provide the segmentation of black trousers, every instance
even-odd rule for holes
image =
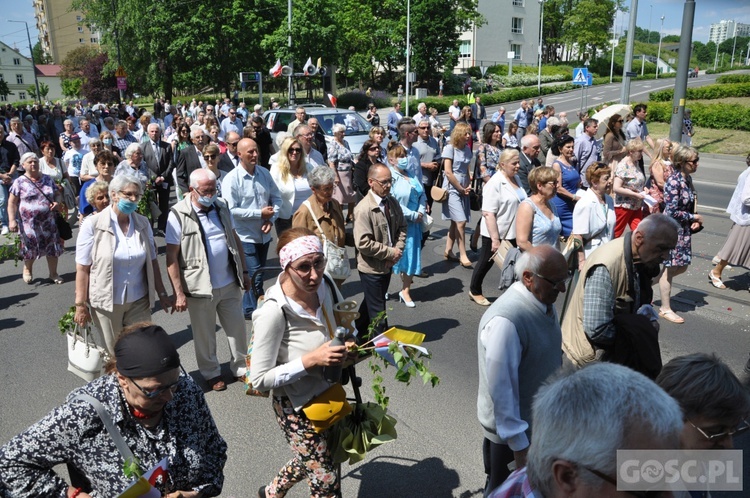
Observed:
[[[481,236],[481,247],[478,260],[474,268],[470,285],[470,292],[474,295],[483,295],[482,287],[483,285],[483,281],[490,269],[494,266],[494,262],[490,259],[493,253],[491,247],[492,245],[490,237]],[[507,239],[516,247],[515,239]]]
[[[170,206],[170,196],[172,189],[171,183],[167,183],[169,188],[163,188],[162,186],[166,180],[160,185],[156,185],[154,188],[156,195],[156,201],[161,212],[157,222],[157,228],[165,232],[166,230]]]
[[[487,476],[484,493],[485,498],[492,491],[501,485],[509,476],[511,472],[508,468],[509,464],[514,461],[514,456],[513,452],[508,445],[495,443],[484,437],[483,446],[483,457],[484,469]]]
[[[361,340],[366,336],[370,322],[374,318],[381,312],[386,310],[386,306],[385,295],[388,291],[390,280],[392,274],[389,272],[385,274],[374,274],[359,272],[361,282],[363,286],[364,297],[359,309],[360,316],[355,322],[358,332],[358,336]],[[373,337],[388,329],[387,320],[382,320],[376,325]]]

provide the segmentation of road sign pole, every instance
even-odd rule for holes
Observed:
[[[258,83],[259,93],[259,103],[263,108],[263,89],[262,78],[262,74],[261,72],[257,72]]]
[[[692,44],[692,35],[694,22],[695,6],[695,0],[686,0],[684,5],[683,16],[678,57],[677,74],[675,80],[675,84],[673,102],[673,111],[670,124],[670,140],[677,142],[681,141],[684,115],[688,73],[690,62],[690,55]]]
[[[629,25],[627,37],[622,82],[621,87],[620,104],[628,104],[630,95],[630,79],[626,74],[632,70],[632,63],[634,39],[636,28],[637,12],[638,0],[631,0]]]

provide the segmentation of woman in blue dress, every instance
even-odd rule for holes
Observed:
[[[391,142],[388,159],[392,175],[392,181],[391,194],[399,203],[407,224],[407,229],[405,245],[402,256],[393,267],[393,274],[401,275],[402,289],[399,293],[399,301],[404,303],[409,309],[416,306],[410,295],[410,287],[413,280],[413,276],[421,273],[421,255],[422,221],[426,211],[426,196],[421,182],[407,173],[408,161],[406,150],[397,142]]]
[[[555,206],[562,225],[562,230],[561,235],[565,238],[569,237],[572,231],[573,223],[573,213],[575,204],[580,198],[576,193],[579,189],[581,181],[581,177],[574,164],[574,139],[568,135],[564,135],[555,141],[551,147],[552,153],[558,156],[551,167],[560,174],[560,183],[557,189],[557,194],[552,200]]]
[[[459,261],[461,265],[467,268],[473,268],[466,252],[465,235],[465,227],[470,218],[470,208],[469,195],[471,191],[470,182],[469,166],[472,158],[472,151],[468,144],[472,131],[468,124],[459,122],[455,126],[451,135],[450,144],[445,146],[442,155],[443,160],[444,176],[442,187],[448,191],[448,198],[442,205],[442,219],[451,221],[444,254],[444,260]],[[456,242],[458,243],[459,257],[455,256],[452,251]]]

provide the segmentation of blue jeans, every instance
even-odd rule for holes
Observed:
[[[260,243],[242,242],[243,249],[245,256],[247,269],[251,278],[256,271],[266,264],[267,256],[270,244],[270,242],[264,244]],[[253,280],[252,285],[253,289],[247,289],[244,293],[242,303],[245,317],[249,317],[256,308],[257,304],[257,300],[254,294],[253,290],[254,289],[258,296],[264,295],[263,284],[263,277],[260,272]]]
[[[2,184],[0,190],[0,224],[7,227],[9,222],[7,208],[9,193],[10,184],[8,185]]]

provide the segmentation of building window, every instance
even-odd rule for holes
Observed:
[[[513,19],[512,17],[512,25],[511,32],[514,34],[523,34],[523,18],[514,17]]]
[[[85,44],[85,39],[81,38],[79,38],[79,43],[83,44],[84,42]]]
[[[78,26],[77,29],[79,33],[83,33],[83,28],[82,26]]]
[[[76,15],[76,21],[80,22],[81,20],[82,22],[82,16],[78,15],[77,17]]]
[[[7,100],[7,96],[5,95],[0,95],[0,102],[6,102]]]
[[[524,0],[513,0],[512,5],[514,6],[523,7],[524,5]]]
[[[4,77],[3,74],[0,74],[0,81],[4,81]]]
[[[19,99],[22,100],[26,100],[26,93],[24,92],[19,92]]]
[[[513,60],[519,60],[522,58],[521,55],[521,50],[522,46],[519,44],[511,44],[511,51],[513,51],[515,55]]]
[[[97,44],[98,42],[98,38],[94,37],[93,36],[90,40],[92,44]]]
[[[460,58],[471,58],[471,40],[460,40],[459,55]]]
[[[13,58],[13,64],[16,65],[20,65],[20,58]]]
[[[23,75],[21,74],[16,74],[16,78],[17,84],[23,84]]]

